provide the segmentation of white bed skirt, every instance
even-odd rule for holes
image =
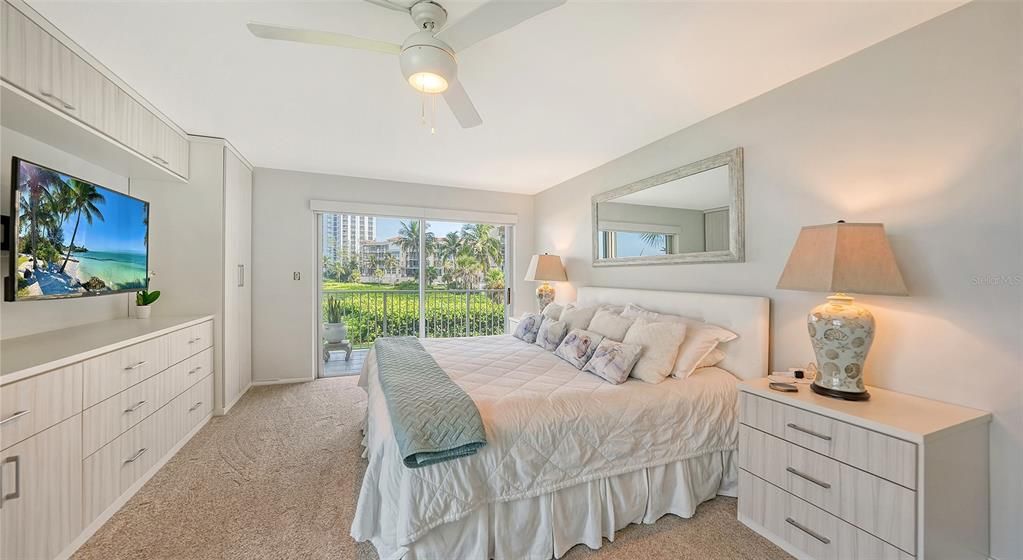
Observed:
[[[584,544],[593,549],[600,548],[604,538],[613,541],[615,532],[632,523],[651,524],[668,513],[685,518],[692,517],[698,505],[718,495],[735,496],[737,481],[734,450],[713,453],[668,464],[592,481],[533,498],[488,504],[463,519],[436,527],[413,543],[402,546],[395,542],[395,537],[376,530],[370,539],[382,559],[395,560],[545,560],[560,557],[577,544]],[[401,514],[387,504],[379,504],[378,519],[396,518]]]

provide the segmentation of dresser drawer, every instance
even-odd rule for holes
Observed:
[[[158,410],[173,398],[175,381],[171,369],[165,371],[125,390],[83,411],[83,455],[89,456],[127,430]]]
[[[213,345],[213,321],[206,322],[173,332],[169,335],[170,345],[171,363],[178,363]]]
[[[912,443],[745,392],[740,392],[740,419],[742,423],[871,473],[911,489],[916,489],[916,445]]]
[[[899,485],[775,437],[742,424],[739,433],[739,467],[763,479],[912,554],[916,552],[916,493]]]
[[[744,470],[739,470],[739,496],[738,513],[741,522],[758,526],[788,546],[801,552],[806,556],[818,560],[840,559],[907,560],[915,557],[792,495]]]
[[[209,375],[193,386],[179,398],[180,403],[178,413],[180,420],[180,433],[176,436],[179,438],[183,437],[194,428],[202,420],[211,414],[212,410],[214,386],[213,375]]]
[[[3,386],[0,390],[0,448],[7,448],[68,418],[82,410],[82,364],[74,364],[67,367],[42,374],[20,381]]]
[[[84,362],[84,406],[89,407],[124,390],[148,378],[165,369],[169,365],[168,354],[168,337],[159,337],[90,359]]]
[[[173,387],[172,396],[175,396],[187,390],[202,379],[213,372],[213,348],[208,348],[197,354],[190,357],[171,368],[173,378],[172,387]]]

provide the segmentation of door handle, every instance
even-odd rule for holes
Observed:
[[[5,501],[20,498],[20,456],[16,455],[5,458],[0,465],[0,509],[2,506]],[[2,467],[8,463],[14,463],[15,467],[15,488],[13,492],[8,493],[4,493],[3,486]]]
[[[238,269],[238,280],[237,287],[245,287],[245,266],[246,265],[242,264],[237,265]]]

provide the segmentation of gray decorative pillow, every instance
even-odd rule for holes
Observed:
[[[634,366],[640,357],[643,349],[641,345],[626,344],[605,338],[597,347],[593,355],[584,367],[584,371],[593,373],[613,384],[621,384],[627,379]]]
[[[537,335],[535,344],[551,352],[555,351],[568,333],[567,323],[551,319],[545,317],[542,322]]]
[[[617,341],[622,341],[635,320],[635,318],[622,316],[620,312],[616,312],[612,309],[608,308],[600,308],[596,313],[586,329],[603,335],[607,338]]]
[[[578,369],[582,369],[589,360],[604,337],[599,334],[580,329],[574,329],[568,334],[555,351],[555,355],[567,361]]]
[[[562,312],[564,311],[564,307],[558,304],[551,302],[542,310],[541,315],[546,319],[550,319],[555,321],[560,320]]]
[[[570,303],[563,311],[559,320],[566,322],[569,328],[569,332],[576,329],[583,330],[587,329],[590,323],[598,309],[596,306],[582,307],[577,307]]]
[[[528,343],[535,343],[542,319],[540,315],[531,313],[527,313],[522,316],[513,335],[514,336]]]

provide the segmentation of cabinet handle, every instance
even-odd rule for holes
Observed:
[[[831,437],[797,425],[793,423],[788,423],[787,426],[788,427],[801,432],[821,439],[827,441],[831,441]]]
[[[148,362],[144,360],[133,365],[123,368],[127,371],[133,370],[138,368],[146,364]]]
[[[189,344],[193,344],[201,340],[201,337],[194,337],[196,338],[189,339],[188,342]]]
[[[801,478],[821,487],[825,489],[830,489],[832,486],[828,483],[819,480],[811,476],[801,472],[797,470],[792,467],[787,467],[786,471]]]
[[[244,287],[245,283],[245,266],[246,265],[242,264],[237,265],[238,269],[238,280],[237,287]]]
[[[190,408],[188,412],[190,412],[194,411],[199,408],[202,404],[202,401],[198,401],[200,402],[197,402]]]
[[[20,456],[16,455],[5,458],[0,465],[0,508],[5,501],[20,498]],[[8,493],[4,493],[3,486],[2,467],[8,463],[12,463],[13,462],[15,466],[15,488],[13,492]]]
[[[44,90],[40,90],[40,94],[44,97],[51,99],[61,104],[64,109],[72,111],[76,110],[75,106],[58,97],[50,92]]]
[[[152,159],[164,165],[169,165],[168,161],[156,155],[151,155],[151,159]]]
[[[133,456],[128,459],[124,461],[124,464],[132,463],[142,456],[143,454],[147,452],[148,448],[142,448],[136,452]]]
[[[148,402],[145,400],[141,400],[132,406],[124,410],[125,413],[130,413],[135,411],[142,406]]]
[[[187,375],[191,375],[201,370],[202,370],[202,366],[197,366],[189,371]]]
[[[830,544],[830,539],[821,535],[805,526],[794,520],[790,517],[788,517],[784,520],[789,524],[804,532],[810,536],[814,538],[824,544]]]
[[[27,409],[25,410],[21,410],[14,413],[10,416],[0,421],[0,426],[8,422],[15,420],[28,414],[32,411]]]

